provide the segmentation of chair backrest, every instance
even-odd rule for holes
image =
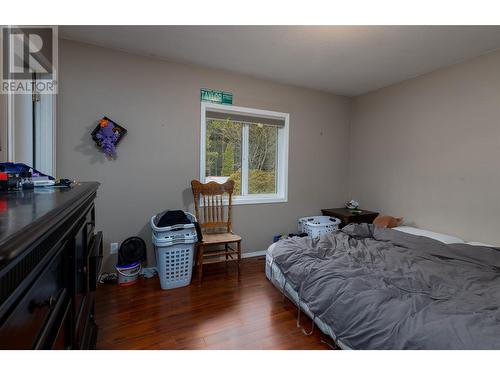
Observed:
[[[192,180],[191,183],[194,199],[195,207],[195,215],[202,229],[214,229],[212,230],[222,229],[231,233],[231,220],[232,198],[235,183],[232,179],[220,184],[213,181],[206,183],[202,183],[197,180]],[[228,195],[227,206],[224,205],[224,194]],[[202,205],[200,208],[200,202]]]

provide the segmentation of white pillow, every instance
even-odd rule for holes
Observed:
[[[392,228],[392,229],[400,231],[405,233],[431,238],[447,244],[456,243],[465,243],[465,241],[457,237],[452,236],[444,234],[434,232],[426,230],[408,226],[400,226]]]

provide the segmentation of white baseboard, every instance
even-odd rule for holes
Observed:
[[[249,252],[243,253],[241,254],[242,258],[247,258],[263,256],[266,254],[266,250],[262,250],[262,251]]]
[[[242,259],[249,258],[264,256],[265,256],[266,252],[266,250],[262,250],[264,251],[259,251],[242,253],[241,256]],[[224,261],[224,256],[220,256],[218,259],[222,261]],[[195,266],[193,261],[193,267]]]
[[[242,253],[241,256],[244,260],[244,258],[249,258],[256,257],[265,256],[266,252],[266,250],[261,250],[263,251],[259,251]],[[144,271],[150,269],[154,270],[154,271],[158,272],[157,267],[155,266],[151,267],[143,267],[141,274],[144,274]],[[223,257],[220,257],[221,260],[223,260]],[[194,268],[194,264],[193,262],[193,266]]]

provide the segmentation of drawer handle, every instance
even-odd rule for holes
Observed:
[[[55,297],[52,296],[48,298],[50,299],[44,300],[46,301],[38,302],[32,301],[30,305],[30,311],[34,311],[36,309],[40,309],[44,307],[48,307],[50,311],[51,310],[55,307],[57,301]]]

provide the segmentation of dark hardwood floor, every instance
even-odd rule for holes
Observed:
[[[99,326],[97,349],[329,349],[321,340],[331,341],[316,328],[313,335],[306,337],[296,325],[297,310],[294,304],[288,300],[283,301],[282,294],[266,279],[264,271],[265,258],[243,259],[241,266],[241,280],[238,281],[235,266],[230,264],[226,273],[224,265],[217,264],[209,265],[204,268],[204,281],[200,287],[196,281],[187,287],[170,290],[161,290],[158,278],[142,279],[135,285],[124,288],[109,284],[99,285],[96,298],[96,320]],[[303,315],[302,323],[308,330],[311,325],[311,320]]]

